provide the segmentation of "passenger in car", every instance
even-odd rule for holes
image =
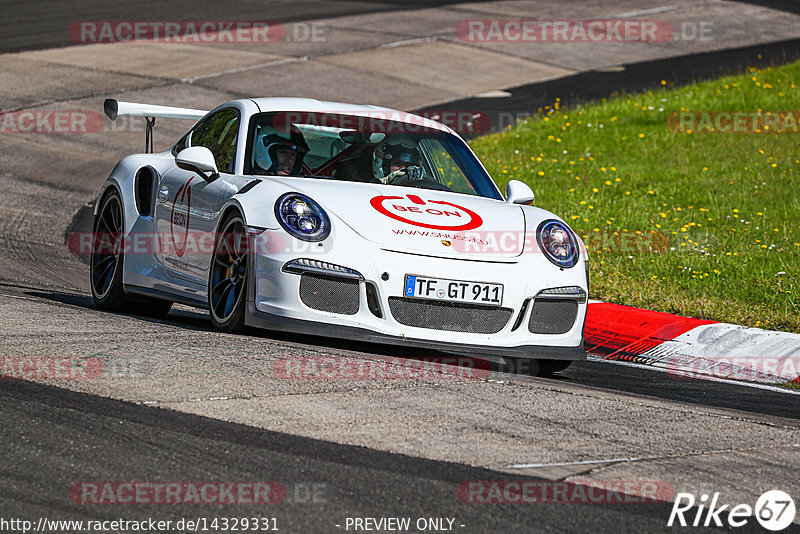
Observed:
[[[423,171],[420,165],[421,159],[419,151],[414,140],[406,136],[396,136],[391,139],[385,140],[377,145],[373,153],[373,176],[384,184],[397,185],[410,181],[416,181],[422,179]]]

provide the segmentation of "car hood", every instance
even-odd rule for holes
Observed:
[[[301,178],[275,178],[289,189],[308,195],[319,204],[334,218],[340,220],[362,237],[388,250],[445,257],[490,261],[515,258],[521,254],[525,243],[525,217],[519,206],[492,199],[462,194],[407,187]]]

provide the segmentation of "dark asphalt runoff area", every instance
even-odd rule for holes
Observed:
[[[206,518],[256,517],[273,519],[279,531],[311,533],[346,532],[347,517],[452,518],[454,532],[663,532],[672,503],[549,504],[543,503],[463,503],[456,492],[464,481],[491,481],[548,483],[542,479],[504,474],[462,465],[425,460],[262,430],[166,410],[140,406],[23,381],[4,381],[0,390],[0,424],[4,435],[1,444],[2,517],[46,517],[75,520],[172,520]],[[286,499],[281,503],[225,505],[157,504],[115,505],[81,504],[81,497],[69,492],[76,484],[108,481],[218,481],[277,482],[286,488]],[[736,532],[757,532],[755,528]]]

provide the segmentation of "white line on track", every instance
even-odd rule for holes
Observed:
[[[689,4],[669,5],[655,8],[633,11],[615,15],[608,18],[627,18],[666,12],[688,8],[706,6],[710,4],[716,4],[721,2],[721,0],[708,0]]]
[[[433,36],[417,38],[386,43],[381,45],[381,48],[391,48],[424,42],[427,42],[436,40],[440,37],[444,37],[445,35],[440,36]]]
[[[573,462],[553,463],[541,463],[517,464],[506,466],[506,468],[520,469],[533,468],[560,467],[566,466],[587,465],[611,463],[621,463],[641,460],[642,458],[630,457],[632,458],[616,458],[608,459],[590,460]]]
[[[272,61],[255,65],[248,66],[232,69],[211,73],[198,75],[193,77],[184,78],[180,80],[183,83],[193,83],[194,81],[222,76],[229,74],[233,74],[263,68],[291,63],[300,62],[309,60],[309,56],[304,56],[300,57],[295,57]]]

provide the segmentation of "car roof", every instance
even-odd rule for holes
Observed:
[[[405,111],[373,105],[364,105],[320,100],[311,98],[287,97],[263,97],[250,99],[257,105],[262,112],[285,111],[317,112],[364,116],[377,117],[383,119],[419,125],[424,123],[426,127],[454,134],[453,130],[436,120]]]

